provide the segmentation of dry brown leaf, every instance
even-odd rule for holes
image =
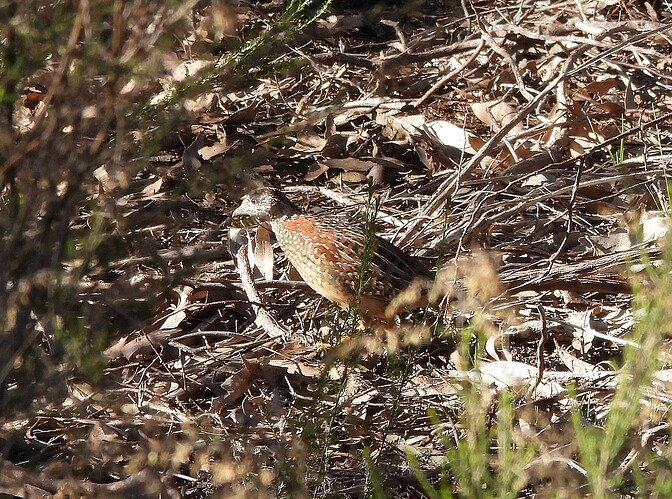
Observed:
[[[447,121],[437,120],[421,125],[420,128],[434,144],[449,147],[470,154],[475,154],[480,147],[484,144],[484,141],[465,129]]]
[[[188,169],[199,169],[202,164],[201,158],[199,154],[199,150],[204,146],[205,139],[203,135],[199,134],[195,138],[190,145],[185,148],[182,159],[184,167]]]
[[[213,399],[212,404],[213,409],[218,412],[235,407],[238,403],[238,399],[244,395],[246,391],[250,388],[255,377],[246,364],[244,367],[227,378],[220,386],[229,393],[224,396]]]
[[[412,115],[399,115],[397,111],[391,111],[386,113],[380,112],[376,114],[376,122],[384,126],[383,134],[391,140],[405,140],[409,137],[420,137],[420,129],[426,122],[425,118],[422,114]]]
[[[324,147],[327,141],[316,133],[312,127],[307,127],[297,132],[296,141],[292,148],[297,151],[309,154],[314,154],[320,152]]]
[[[347,154],[347,145],[350,139],[349,136],[342,134],[331,134],[328,138],[321,151],[322,156],[326,158],[341,158]]]
[[[159,192],[163,184],[163,179],[159,176],[155,181],[145,186],[141,192],[144,198],[152,197]]]
[[[624,102],[624,106],[627,111],[632,111],[638,108],[637,104],[635,100],[635,94],[633,90],[632,83],[632,79],[628,76],[627,81],[626,89],[625,91],[623,100]]]
[[[345,171],[364,172],[368,172],[376,163],[372,161],[362,160],[355,158],[345,158],[337,159],[325,159],[320,162],[331,168],[337,168]]]
[[[237,125],[246,124],[254,120],[256,116],[257,110],[259,106],[259,102],[255,101],[249,105],[233,113],[226,118],[224,122],[229,125]]]
[[[472,103],[471,108],[478,119],[491,128],[492,132],[496,132],[516,118],[517,114],[517,110],[513,105],[503,101],[489,101],[480,103]],[[511,130],[508,135],[510,136],[519,134],[523,128],[522,124],[518,123]]]
[[[158,328],[162,330],[170,329],[174,329],[178,327],[186,317],[185,309],[190,303],[190,295],[193,290],[193,288],[189,286],[183,286],[174,289],[173,292],[177,299],[177,303],[170,306],[174,310],[167,315]]]
[[[664,212],[658,211],[647,211],[641,214],[642,242],[657,242],[661,244],[665,238],[669,229],[670,223],[670,218]]]
[[[119,186],[118,182],[109,174],[105,165],[103,165],[93,171],[93,175],[99,182],[105,192],[111,192]]]
[[[599,371],[600,369],[596,366],[580,359],[570,353],[564,348],[561,347],[556,349],[558,355],[569,371],[575,373],[588,372]]]
[[[179,82],[193,76],[205,68],[212,65],[212,61],[192,59],[186,61],[180,62],[172,68],[171,73],[170,83],[164,80],[161,84],[164,84],[164,89],[168,90],[174,82]]]
[[[273,280],[273,250],[270,237],[271,231],[270,226],[266,223],[262,223],[257,228],[255,237],[254,260],[256,266],[266,280]]]
[[[594,127],[590,127],[588,123],[584,120],[575,120],[570,126],[568,130],[568,134],[570,138],[569,147],[572,157],[578,157],[584,154],[586,149],[589,149],[604,142],[606,138],[600,134],[598,129]]]
[[[191,99],[183,99],[183,106],[186,111],[190,113],[199,114],[208,112],[212,109],[216,98],[216,94],[211,92],[207,92],[199,95],[195,98]]]
[[[290,359],[275,358],[270,360],[268,364],[273,367],[280,368],[284,368],[289,375],[300,375],[307,378],[307,382],[313,382],[313,380],[317,379],[321,376],[322,372],[320,368],[309,365],[303,362],[299,359],[294,360]]]
[[[577,100],[584,100],[593,101],[594,98],[607,96],[612,90],[618,87],[619,83],[618,78],[608,78],[591,82],[577,89],[572,96],[572,99]]]
[[[318,178],[329,170],[329,168],[326,164],[319,162],[315,162],[309,166],[308,172],[304,178],[307,181],[312,181]]]
[[[584,312],[572,312],[566,317],[567,322],[575,326],[575,329],[573,333],[574,339],[571,346],[580,353],[585,353],[589,351],[593,345],[593,341],[595,337],[595,331],[591,324],[592,311],[586,311]]]
[[[89,434],[88,438],[89,442],[93,444],[96,449],[101,442],[109,442],[114,441],[119,439],[119,433],[102,421],[96,421]]]
[[[498,351],[501,346],[501,337],[500,337],[494,335],[487,338],[485,348],[486,353],[493,359],[497,361],[501,359],[500,358]]]
[[[225,140],[224,141],[215,143],[209,146],[202,147],[198,151],[199,155],[205,160],[207,161],[215,157],[223,154],[227,152],[233,146]]]
[[[607,115],[615,117],[620,117],[624,116],[625,112],[625,108],[621,105],[615,102],[607,101],[595,104],[595,108],[600,111]]]
[[[526,394],[530,389],[534,388],[533,396],[546,398],[554,396],[564,391],[564,388],[557,382],[547,378],[543,377],[537,386],[538,368],[521,362],[511,361],[495,361],[482,364],[477,372],[473,372],[470,377],[475,381],[485,384],[497,391],[510,390],[516,394],[521,396]]]
[[[556,177],[554,175],[546,173],[541,173],[528,177],[521,185],[524,187],[537,187],[548,184],[551,184],[556,181]]]

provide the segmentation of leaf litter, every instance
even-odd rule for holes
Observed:
[[[631,281],[647,281],[641,261],[657,265],[668,226],[669,100],[670,12],[646,13],[627,3],[589,1],[576,3],[476,4],[473,11],[421,1],[414,10],[389,8],[364,13],[337,7],[295,39],[287,42],[275,59],[276,74],[253,68],[245,81],[223,81],[183,102],[190,121],[172,146],[167,143],[155,161],[143,157],[144,172],[130,179],[103,165],[95,172],[95,195],[119,203],[126,228],[149,245],[89,276],[82,295],[96,296],[113,284],[110,268],[136,286],[159,282],[166,292],[153,298],[154,317],[117,335],[107,349],[109,394],[105,398],[71,384],[72,394],[52,415],[16,422],[12,429],[32,449],[58,438],[62,448],[52,462],[73,456],[84,439],[91,443],[89,462],[104,458],[101,474],[118,477],[129,445],[151,450],[165,433],[188,434],[190,425],[227,441],[225,451],[188,449],[187,456],[220,456],[194,465],[178,458],[162,487],[170,493],[195,498],[210,490],[241,495],[251,492],[242,483],[251,477],[262,495],[273,495],[262,471],[269,469],[280,495],[290,495],[282,478],[283,458],[306,463],[305,488],[319,495],[360,497],[367,491],[363,446],[386,475],[381,478],[394,495],[416,497],[421,489],[404,453],[412,449],[427,471],[439,466],[447,448],[437,421],[452,425],[451,435],[458,439],[467,431],[459,422],[465,382],[486,393],[510,390],[525,404],[544,406],[550,421],[566,421],[573,402],[567,391],[572,384],[599,422],[620,375],[611,361],[622,358],[625,346],[641,347],[627,338],[636,322]],[[300,281],[266,230],[229,236],[226,224],[243,191],[264,182],[282,187],[301,207],[318,212],[340,212],[352,224],[367,199],[367,183],[374,178],[379,233],[436,268],[453,270],[436,285],[436,309],[404,318],[396,332],[365,335],[340,315]],[[203,23],[182,41],[192,52],[177,55],[152,103],[161,103],[177,83],[207,67],[208,25]],[[669,368],[655,372],[650,392],[639,394],[654,414],[639,436],[667,449],[668,423],[661,416],[670,400]],[[458,331],[477,324],[477,316],[487,323],[487,346],[474,362],[455,354]],[[265,17],[275,6],[259,4],[244,15]],[[57,415],[75,404],[88,417],[66,418]],[[552,454],[580,468],[571,449]],[[549,474],[530,475],[529,485],[554,480]],[[342,352],[359,356],[355,364],[340,361]],[[321,451],[313,455],[300,449],[299,440]],[[223,37],[233,29],[226,23],[215,30]],[[316,436],[305,436],[307,422],[315,425]],[[479,251],[490,254],[490,264],[478,258]],[[491,265],[495,273],[474,273]]]

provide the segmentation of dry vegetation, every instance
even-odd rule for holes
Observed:
[[[19,496],[206,497],[465,497],[670,496],[672,489],[669,407],[672,395],[670,243],[666,243],[671,192],[667,167],[672,157],[672,4],[657,0],[332,2],[136,2],[81,0],[70,2],[0,2],[0,364],[0,492]],[[298,279],[280,251],[268,252],[267,235],[229,245],[228,218],[245,190],[263,183],[279,186],[304,209],[343,214],[344,224],[365,223],[362,207],[376,215],[378,232],[440,271],[432,292],[437,306],[407,314],[394,332],[361,331],[357,318],[320,299]]]

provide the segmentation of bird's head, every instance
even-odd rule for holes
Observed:
[[[295,205],[282,193],[278,190],[270,187],[264,187],[255,190],[243,197],[241,204],[232,214],[233,224],[239,226],[248,226],[279,219],[291,216],[298,211]]]

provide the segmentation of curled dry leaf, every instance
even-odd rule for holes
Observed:
[[[614,117],[622,117],[625,112],[625,107],[617,102],[610,100],[610,96],[615,96],[617,88],[619,84],[619,79],[614,77],[608,78],[588,83],[581,87],[571,94],[571,99],[574,103],[581,102],[587,102],[601,112]]]
[[[642,237],[642,242],[661,242],[665,237],[669,229],[670,221],[669,217],[660,211],[646,211],[641,215]]]
[[[270,234],[270,226],[266,223],[262,223],[257,228],[255,237],[254,260],[256,266],[266,280],[273,280],[273,251]]]
[[[498,361],[500,358],[498,351],[501,346],[501,337],[495,336],[494,335],[487,338],[485,348],[486,353],[493,359]]]
[[[307,181],[312,181],[318,178],[329,170],[329,168],[326,164],[319,162],[315,162],[309,166],[308,172],[304,178]]]
[[[338,168],[346,171],[367,172],[377,164],[372,161],[362,160],[355,158],[342,158],[340,159],[326,159],[321,162],[332,168]]]
[[[600,370],[599,367],[582,360],[573,355],[564,348],[560,347],[556,351],[559,357],[568,369],[571,372],[576,373],[591,372]]]
[[[203,158],[199,156],[199,151],[204,145],[205,140],[204,136],[199,134],[193,141],[190,145],[186,147],[182,159],[184,167],[188,169],[198,169],[201,167]]]
[[[297,132],[295,145],[291,146],[294,150],[308,154],[314,154],[320,152],[325,147],[327,140],[319,136],[312,127],[307,127]]]
[[[229,393],[225,395],[217,398],[213,400],[212,405],[214,410],[219,412],[223,410],[230,409],[238,405],[237,400],[244,395],[246,391],[250,388],[255,377],[246,364],[243,368],[229,377],[221,386],[225,390]]]
[[[478,119],[491,128],[492,132],[496,132],[516,118],[517,114],[516,108],[507,102],[503,101],[487,101],[489,102],[475,103],[471,104],[471,108]],[[519,134],[523,128],[522,124],[517,123],[508,134],[510,136]]]
[[[537,386],[538,368],[524,363],[512,361],[496,361],[487,363],[481,365],[478,371],[472,372],[470,377],[474,381],[486,384],[498,392],[505,390],[510,390],[522,396],[534,387],[533,397],[552,397],[565,390],[559,383],[543,377]]]
[[[420,137],[419,129],[424,125],[426,121],[423,115],[419,114],[415,115],[399,115],[397,111],[391,111],[386,113],[380,112],[376,114],[376,122],[384,126],[383,135],[392,140],[408,140],[409,137]]]
[[[331,159],[325,159],[312,164],[305,178],[308,182],[314,180],[324,174],[331,168],[339,169],[345,172],[340,179],[347,182],[359,182],[365,180],[363,174],[369,171],[379,164],[377,162],[352,158],[333,158]]]
[[[142,199],[146,199],[154,197],[160,190],[163,184],[163,180],[160,176],[157,179],[149,184],[143,188],[142,193]]]
[[[181,286],[173,290],[173,296],[177,297],[177,303],[173,303],[169,305],[168,311],[164,317],[159,319],[155,324],[159,324],[160,321],[159,329],[164,330],[173,329],[179,326],[186,317],[186,309],[191,302],[190,297],[193,290],[192,286]]]
[[[245,229],[234,227],[229,227],[228,248],[231,255],[237,254],[241,246],[248,244],[248,240]]]
[[[321,151],[322,156],[326,158],[342,158],[347,152],[347,146],[349,139],[347,135],[335,133],[329,136],[325,142],[324,146]]]
[[[233,146],[226,140],[207,146],[198,149],[198,153],[203,159],[207,161],[215,157],[223,154],[227,152]]]
[[[592,346],[593,341],[595,337],[595,331],[591,324],[592,311],[589,310],[584,312],[575,312],[568,315],[567,322],[575,326],[574,334],[574,338],[572,345],[574,349],[581,353],[586,353]]]
[[[484,141],[465,129],[447,121],[437,120],[419,126],[418,129],[426,135],[433,144],[452,148],[473,155],[483,146]]]

